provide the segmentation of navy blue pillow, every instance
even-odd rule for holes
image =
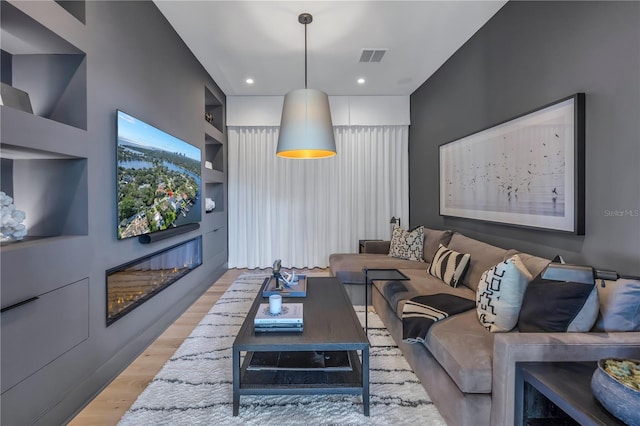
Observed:
[[[589,331],[595,323],[599,310],[598,295],[595,282],[589,283],[570,281],[561,281],[541,278],[545,275],[546,268],[533,281],[529,283],[525,292],[518,322],[518,330],[522,332],[565,332],[569,331],[584,332]]]

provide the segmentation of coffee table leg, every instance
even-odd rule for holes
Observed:
[[[233,365],[232,369],[233,373],[233,416],[238,416],[239,412],[239,402],[240,394],[239,396],[240,366],[240,351],[233,348],[232,353],[232,361]]]
[[[367,345],[362,351],[362,377],[363,395],[362,393],[364,411],[364,415],[368,417],[369,415],[370,402],[369,387],[369,348]]]

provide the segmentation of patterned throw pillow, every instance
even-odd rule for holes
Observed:
[[[394,225],[391,242],[390,245],[389,256],[404,259],[423,262],[424,234],[424,227],[420,226],[410,231],[405,230],[396,224]]]
[[[441,279],[447,284],[453,287],[457,286],[468,267],[470,259],[470,254],[464,254],[449,249],[441,244],[440,244],[427,271],[429,274]]]
[[[484,272],[481,277],[476,294],[476,308],[480,324],[491,332],[507,332],[513,329],[517,324],[524,294],[528,283],[534,279],[518,255],[515,255]]]

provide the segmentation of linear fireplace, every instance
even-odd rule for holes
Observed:
[[[106,271],[106,320],[107,327],[202,264],[202,237],[196,238],[116,267]]]

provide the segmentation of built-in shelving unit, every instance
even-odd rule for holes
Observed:
[[[1,0],[0,75],[3,102],[0,106],[0,187],[13,198],[17,209],[25,211],[28,234],[23,240],[0,243],[1,373],[0,424],[66,424],[70,416],[129,362],[223,273],[227,266],[227,137],[225,123],[225,96],[196,58],[192,56],[153,2],[95,2],[80,0]],[[112,227],[115,223],[115,111],[120,108],[134,111],[179,134],[201,149],[210,167],[201,166],[201,221],[181,237],[174,235],[151,246],[118,239]],[[105,321],[106,271],[190,238],[202,239],[202,264],[157,296],[107,328]],[[216,209],[206,215],[204,197],[215,199]],[[145,21],[144,35],[134,24]]]
[[[205,197],[212,199],[215,203],[215,209],[207,214],[215,214],[213,213],[225,214],[226,201],[227,197],[226,191],[227,185],[226,173],[227,157],[227,145],[226,130],[224,125],[225,117],[225,112],[224,101],[222,94],[205,86],[205,167],[203,175],[205,186]]]
[[[2,82],[28,94],[33,114],[78,128],[87,130],[87,85],[86,56],[83,44],[84,25],[57,3],[52,1],[44,2],[2,1],[1,14],[2,35],[0,46],[3,52],[3,60],[10,64],[3,68]],[[43,7],[34,8],[33,2]]]
[[[88,338],[89,283],[90,247],[88,235],[87,118],[87,103],[86,30],[84,23],[84,1],[40,1],[36,2],[3,0],[0,6],[2,34],[0,41],[3,61],[0,78],[9,90],[14,88],[27,93],[31,108],[4,102],[0,109],[1,123],[0,148],[3,170],[2,190],[12,196],[17,209],[25,211],[28,236],[24,240],[2,244],[1,250],[2,354],[2,393],[19,386],[30,376]],[[75,266],[71,268],[52,267],[59,264]]]
[[[226,207],[227,203],[227,136],[225,122],[225,104],[224,95],[216,88],[205,86],[204,92],[205,102],[204,140],[205,144],[204,156],[206,161],[203,176],[205,197],[210,198],[215,201],[215,209],[203,216],[203,259],[214,264],[226,264],[228,256],[228,236]]]
[[[1,3],[2,37],[0,43],[3,61],[1,79],[4,84],[27,93],[32,112],[5,104],[0,107],[2,131],[0,138],[0,156],[4,165],[11,169],[8,184],[3,183],[3,191],[12,196],[17,209],[25,211],[29,240],[63,236],[86,236],[88,232],[87,143],[87,95],[84,12],[84,2],[57,2],[53,1],[29,2],[8,0]],[[3,252],[8,249],[6,243],[2,248]],[[21,247],[11,247],[15,251]]]

